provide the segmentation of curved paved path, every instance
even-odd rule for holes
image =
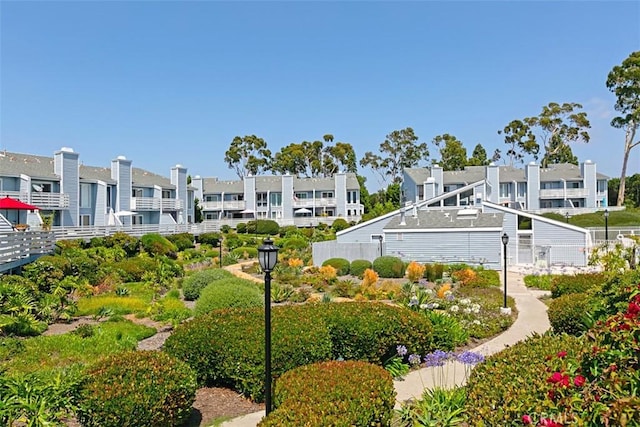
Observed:
[[[516,272],[508,272],[507,292],[509,296],[513,297],[518,311],[518,317],[512,326],[503,333],[473,349],[474,352],[487,356],[497,353],[507,347],[525,339],[535,333],[543,333],[550,328],[547,312],[547,306],[539,300],[539,296],[545,295],[545,291],[536,291],[527,289],[523,281],[523,276]],[[465,381],[468,373],[464,365],[457,362],[451,362],[442,368],[425,368],[410,372],[402,381],[394,381],[396,392],[397,408],[404,401],[414,398],[420,398],[424,390],[437,385],[448,387],[455,385],[462,385]],[[263,411],[250,414],[222,423],[221,427],[255,427],[264,415]],[[440,375],[440,371],[434,371],[434,369],[443,369],[444,378]]]

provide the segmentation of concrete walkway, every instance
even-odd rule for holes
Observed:
[[[546,292],[528,290],[525,286],[522,275],[517,272],[508,272],[507,293],[514,298],[518,312],[518,318],[509,329],[495,338],[480,345],[471,351],[487,356],[497,353],[505,348],[525,339],[535,333],[543,333],[548,330],[550,326],[547,314],[547,306],[538,299]],[[400,407],[401,403],[407,400],[421,397],[424,390],[435,386],[450,387],[464,384],[469,373],[466,366],[458,362],[450,362],[442,367],[420,369],[410,372],[402,381],[394,381],[396,392],[396,408]],[[221,424],[222,427],[255,427],[265,414],[261,411],[236,418]]]

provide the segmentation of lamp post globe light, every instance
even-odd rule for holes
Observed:
[[[605,228],[605,239],[608,243],[608,224],[609,210],[607,209],[606,208],[604,212]]]
[[[504,285],[503,306],[501,309],[501,314],[511,314],[511,309],[507,305],[507,246],[509,241],[509,237],[506,232],[501,236],[501,240],[503,245],[503,258],[504,280]]]
[[[261,268],[265,273],[265,407],[266,415],[269,415],[272,409],[271,364],[271,273],[277,264],[279,248],[275,246],[270,238],[267,238],[258,249],[258,257]]]

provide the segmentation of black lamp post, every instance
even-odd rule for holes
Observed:
[[[565,213],[566,223],[569,223],[569,216],[570,216],[568,211]]]
[[[507,246],[509,241],[509,237],[505,231],[501,237],[502,245],[503,243],[504,263],[503,261],[504,267],[504,302],[503,306],[506,310],[507,306]]]
[[[273,241],[268,237],[258,249],[258,253],[259,263],[262,269],[265,273],[265,397],[266,415],[269,415],[272,409],[271,365],[271,300],[270,296],[271,292],[271,273],[277,263],[278,253],[279,248],[273,245]]]
[[[605,227],[605,240],[608,241],[608,221],[609,213],[608,209],[605,209],[604,213]]]
[[[222,238],[218,240],[219,254],[219,266],[221,269],[223,265],[222,263]]]

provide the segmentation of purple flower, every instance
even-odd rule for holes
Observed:
[[[417,296],[412,296],[408,305],[410,306],[408,307],[417,306],[419,303]]]
[[[449,358],[451,354],[447,352],[440,350],[435,350],[434,352],[427,354],[424,358],[425,365],[429,367],[432,366],[443,366]]]
[[[419,364],[421,359],[419,355],[415,354],[411,354],[410,356],[409,354],[408,360],[409,364],[413,366]]]
[[[457,355],[456,359],[460,362],[467,365],[475,365],[484,361],[484,356],[480,354],[469,351],[465,351]]]
[[[398,356],[404,357],[407,353],[407,348],[403,345],[398,345],[396,349],[397,351]]]

